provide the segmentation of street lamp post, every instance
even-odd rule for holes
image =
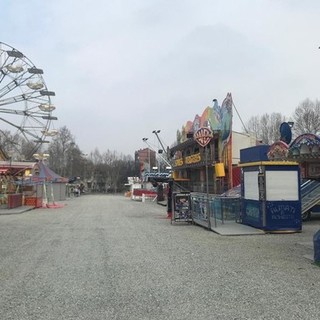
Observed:
[[[153,130],[152,133],[154,133],[156,136],[161,146],[163,151],[166,153],[167,159],[169,158],[166,150],[164,147],[162,142],[160,138],[159,137],[158,133],[162,132],[160,131],[162,130]]]
[[[43,177],[43,182],[42,191],[41,196],[42,194],[42,205],[43,207],[47,207],[48,203],[48,196],[46,183],[47,181],[47,177]],[[41,163],[42,163],[46,160],[47,160],[50,155],[45,153],[36,153],[32,155],[34,156],[33,157]],[[38,186],[36,190],[37,195],[38,197]],[[53,191],[51,195],[51,196],[53,200]],[[39,169],[39,173],[40,175],[40,171]]]
[[[211,223],[210,219],[211,213],[209,199],[209,183],[208,166],[208,145],[204,146],[205,156],[205,165],[206,183],[206,191],[207,201],[206,205],[208,218],[208,228],[211,229]],[[216,218],[215,220],[215,228],[216,226]],[[214,216],[215,218],[215,215]]]
[[[148,145],[149,149],[151,149],[156,155],[157,153],[157,152],[153,146],[151,146],[151,145],[148,141],[147,142],[148,138],[143,138],[142,140]],[[169,166],[171,167],[172,166],[170,162],[167,160],[169,159],[167,159],[160,154],[162,153],[158,153],[158,155],[161,159],[164,162]]]
[[[211,223],[210,219],[211,213],[209,199],[209,186],[208,165],[208,158],[207,160],[208,149],[207,147],[211,140],[213,136],[211,129],[206,127],[202,127],[197,130],[194,134],[194,138],[199,145],[204,148],[205,156],[205,164],[206,184],[206,192],[207,200],[206,205],[207,213],[208,225],[208,229],[211,229]],[[214,213],[215,223],[215,228],[216,226],[216,218]]]

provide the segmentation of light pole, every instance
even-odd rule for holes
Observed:
[[[209,192],[209,186],[208,165],[208,161],[207,157],[208,151],[207,147],[211,140],[213,136],[212,130],[211,129],[206,127],[202,127],[197,130],[194,134],[194,138],[199,145],[204,148],[205,158],[205,164],[206,184],[206,188],[207,200],[206,205],[207,213],[208,225],[208,229],[211,229],[211,223],[210,218],[211,214],[210,213]],[[216,226],[216,218],[214,214],[215,220],[215,228]]]
[[[42,205],[43,207],[47,207],[48,201],[48,196],[46,182],[47,182],[47,178],[46,176],[44,177],[39,176],[40,180],[43,179],[43,184],[41,193],[42,199]],[[45,153],[36,153],[32,155],[35,159],[39,161],[39,163],[43,163],[46,159],[47,160],[50,155]],[[37,196],[38,194],[38,188],[37,186],[36,190]],[[40,173],[40,169],[38,166],[39,173],[38,171],[38,176]],[[51,196],[53,200],[53,190]],[[52,185],[51,186],[52,188]]]
[[[152,133],[154,133],[156,136],[161,146],[163,151],[166,153],[167,158],[168,160],[168,155],[166,149],[165,149],[161,140],[159,137],[158,133],[162,132],[160,131],[162,130],[153,130]]]

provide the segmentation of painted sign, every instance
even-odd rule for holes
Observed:
[[[232,126],[232,108],[233,102],[231,93],[228,93],[226,97],[220,106],[216,99],[213,100],[213,106],[211,107],[207,106],[201,115],[196,115],[193,121],[188,121],[182,128],[179,132],[180,137],[179,139],[177,135],[177,141],[181,143],[187,140],[187,133],[195,133],[199,128],[204,127],[210,127],[211,130],[219,132],[219,159],[223,160],[225,156],[231,158],[231,156],[226,156],[227,150],[227,146],[231,140]]]
[[[206,127],[201,127],[203,128],[199,128],[194,134],[194,138],[200,146],[204,147],[208,145],[211,140],[213,136],[212,130],[211,129]]]
[[[201,157],[200,153],[199,153],[192,155],[188,156],[185,158],[185,162],[186,164],[190,164],[197,163],[201,161]]]
[[[289,147],[286,142],[281,141],[277,141],[271,145],[267,154],[268,159],[271,160],[286,160],[288,156],[288,153]]]
[[[182,166],[184,163],[183,159],[181,158],[177,159],[175,161],[175,166]]]
[[[190,193],[186,192],[182,193],[174,193],[173,196],[174,202],[173,200],[174,206],[174,219],[177,220],[191,221],[192,220],[191,209],[190,197]]]

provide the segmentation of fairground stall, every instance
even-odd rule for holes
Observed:
[[[24,203],[24,194],[27,188],[24,182],[27,175],[28,177],[31,172],[34,162],[18,162],[9,160],[5,161],[1,160],[0,163],[0,208],[6,209],[10,209],[22,206]]]
[[[178,184],[182,190],[190,192],[190,203],[194,222],[200,225],[208,228],[227,217],[223,212],[228,212],[230,207],[238,206],[239,200],[237,196],[233,204],[230,198],[225,200],[220,195],[236,186],[240,184],[240,169],[237,165],[240,157],[240,149],[256,145],[256,140],[249,134],[240,134],[232,131],[233,103],[231,93],[228,93],[221,106],[219,105],[217,99],[213,100],[213,107],[206,107],[201,116],[196,115],[193,121],[188,121],[177,134],[177,142],[169,151],[171,158],[174,184]]]
[[[241,223],[261,229],[268,232],[275,232],[279,231],[294,232],[300,231],[302,226],[301,209],[300,178],[300,170],[299,166],[296,162],[270,161],[251,161],[254,158],[249,155],[252,150],[248,150],[249,161],[243,161],[240,165],[243,171],[243,177],[241,187],[242,208],[241,209]]]
[[[40,160],[33,165],[31,173],[29,177],[24,180],[25,190],[25,203],[32,206],[39,207],[43,206],[47,207],[50,206],[54,206],[56,201],[61,201],[66,200],[66,186],[68,182],[67,178],[62,177],[54,172],[41,160]]]
[[[270,146],[270,150],[268,154],[270,160],[294,161],[299,164],[301,173],[301,178],[300,182],[302,207],[301,211],[303,220],[308,220],[313,212],[319,212],[320,208],[319,204],[320,202],[320,137],[314,134],[307,133],[309,134],[303,134],[299,136],[290,143],[290,140],[276,142]]]

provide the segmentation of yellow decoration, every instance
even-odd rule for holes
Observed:
[[[177,159],[175,161],[175,165],[178,166],[182,166],[184,163],[182,158]]]
[[[222,163],[216,163],[215,166],[215,171],[216,177],[224,177],[225,175],[224,164]]]
[[[191,164],[196,163],[201,161],[201,157],[200,153],[196,153],[198,154],[191,155],[185,158],[185,163],[187,164]]]

